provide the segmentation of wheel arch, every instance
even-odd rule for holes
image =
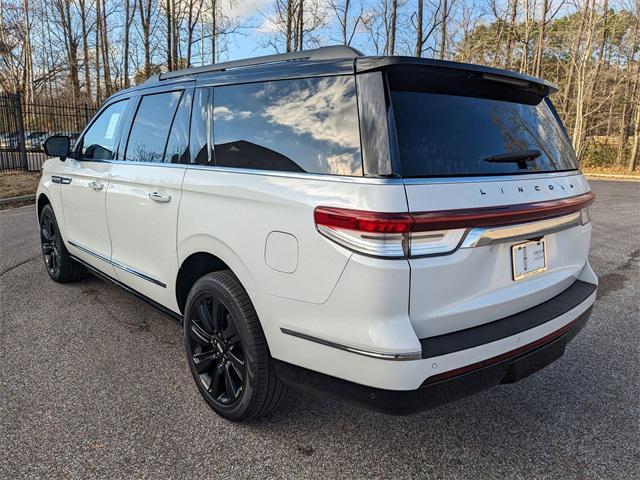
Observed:
[[[40,193],[37,198],[37,211],[38,219],[40,219],[40,216],[43,209],[47,204],[51,205],[52,203],[46,193]]]
[[[249,290],[253,288],[254,280],[246,265],[231,248],[219,240],[207,235],[195,235],[182,242],[178,247],[179,268],[177,274],[175,285],[176,300],[180,313],[184,314],[184,309],[187,297],[191,288],[196,281],[207,273],[228,269],[236,276],[249,295]]]

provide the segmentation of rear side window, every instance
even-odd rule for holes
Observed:
[[[457,84],[455,78],[438,85],[437,93],[429,89],[426,81],[416,88],[404,89],[409,82],[403,81],[398,89],[390,78],[391,93],[402,176],[409,177],[508,174],[549,172],[577,169],[577,160],[567,136],[547,99],[524,97],[519,101],[518,95],[511,92],[500,95],[500,88],[515,90],[511,87],[497,86],[491,89],[491,99],[478,92],[477,85],[467,93],[464,80]]]
[[[354,77],[350,76],[340,76],[266,82],[214,88],[213,118],[215,149],[215,165],[227,167],[356,176],[362,176],[359,128]]]
[[[114,157],[114,151],[116,143],[122,123],[123,115],[129,101],[129,99],[117,102],[107,107],[90,126],[84,135],[80,155],[82,160],[112,160]]]
[[[143,96],[132,124],[125,154],[126,160],[144,162],[164,162],[164,154],[169,131],[177,106],[183,92],[179,91],[168,92]]]
[[[189,130],[192,98],[193,94],[192,90],[187,90],[183,95],[174,118],[164,157],[164,162],[179,163],[188,163],[189,159]]]

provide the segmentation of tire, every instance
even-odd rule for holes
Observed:
[[[41,245],[43,257],[47,271],[51,279],[60,283],[66,283],[78,280],[86,276],[86,269],[71,258],[65,246],[59,230],[56,218],[51,205],[47,204],[41,212],[39,220]]]
[[[229,270],[208,273],[199,279],[192,288],[187,299],[183,324],[186,356],[191,372],[200,392],[213,410],[226,419],[238,422],[266,415],[278,406],[286,394],[286,388],[276,375],[265,337],[255,310],[244,288]]]

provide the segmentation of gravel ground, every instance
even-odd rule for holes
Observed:
[[[28,207],[0,212],[0,478],[52,477],[168,478],[197,477],[361,478],[368,477],[465,478],[640,478],[640,183],[592,181],[598,198],[592,212],[594,231],[591,261],[601,280],[600,296],[589,323],[568,348],[565,357],[541,372],[513,385],[506,385],[418,415],[406,417],[385,416],[319,396],[294,392],[276,414],[251,424],[235,425],[216,416],[200,397],[188,371],[177,322],[115,286],[94,278],[72,285],[58,285],[48,279],[39,252],[34,208]]]

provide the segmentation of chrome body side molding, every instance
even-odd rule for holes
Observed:
[[[87,247],[81,245],[69,239],[68,243],[82,251],[95,257],[115,267],[144,279],[163,288],[166,288],[166,284],[134,268],[114,260],[112,260],[105,256]]]

